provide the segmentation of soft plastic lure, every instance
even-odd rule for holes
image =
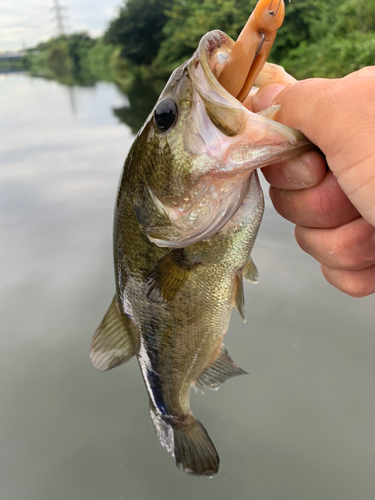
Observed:
[[[276,0],[259,0],[255,8],[245,26],[239,36],[219,76],[218,81],[226,90],[240,101],[243,102],[248,95],[256,79],[266,62],[276,36],[277,30],[283,23],[285,12],[284,0],[280,0],[276,6]],[[272,8],[275,3],[275,9]]]

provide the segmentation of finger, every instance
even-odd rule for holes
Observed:
[[[276,117],[278,121],[302,132],[323,151],[327,158],[328,165],[335,175],[344,191],[357,208],[364,218],[375,226],[375,174],[374,170],[375,158],[374,140],[373,132],[375,128],[375,95],[374,91],[375,79],[375,70],[368,68],[363,71],[356,72],[348,77],[336,80],[322,79],[311,79],[298,82],[291,86],[286,88],[277,94],[272,104],[279,104],[281,108]]]
[[[346,76],[343,78],[346,80],[354,78],[368,76],[375,77],[375,66],[370,66],[362,68],[361,69]]]
[[[375,293],[375,265],[364,269],[356,270],[343,270],[330,268],[323,265],[321,266],[322,272],[326,280],[332,285],[341,291],[353,297],[358,298],[364,297]]]
[[[347,136],[348,140],[345,147],[337,143],[332,153],[332,163],[335,168],[338,181],[351,200],[357,207],[366,220],[375,226],[375,152],[374,141],[375,119],[375,96],[374,92],[375,82],[375,66],[365,68],[353,73],[342,79],[342,85],[347,89],[357,89],[357,99],[348,99],[348,103],[345,109],[346,115],[344,128],[349,124],[352,134]]]
[[[296,191],[276,189],[272,187],[270,189],[270,197],[277,212],[285,218],[296,224],[307,227],[326,228],[331,228],[340,226],[360,217],[360,214],[342,191],[331,171],[327,173],[322,182],[316,186],[309,189]]]
[[[252,102],[254,112],[258,112],[270,106],[273,101],[280,92],[285,89],[285,85],[277,84],[268,84],[259,89],[257,93],[254,96]]]
[[[267,107],[274,104],[282,106],[280,110],[277,114],[277,120],[291,127],[301,131],[314,143],[319,145],[324,135],[327,126],[337,114],[337,109],[332,109],[333,105],[331,95],[335,80],[314,78],[296,82],[294,85],[280,89],[280,85],[275,84],[266,86],[257,93],[254,97],[254,109],[263,106]],[[314,118],[311,120],[306,119],[310,116]],[[334,113],[333,116],[328,113]]]
[[[265,86],[256,93],[253,100],[254,111],[259,111],[271,105],[280,105],[281,109],[277,114],[277,120],[295,129],[300,130],[315,144],[326,153],[333,153],[336,146],[341,150],[342,142],[333,140],[332,131],[338,139],[350,137],[348,133],[348,125],[352,125],[351,121],[359,117],[362,123],[358,124],[361,129],[368,119],[373,125],[375,118],[373,111],[374,96],[375,66],[364,68],[341,79],[330,79],[316,78],[299,81],[289,86],[283,86],[279,84],[270,84]],[[361,102],[368,105],[361,108],[361,113],[358,113],[358,100],[350,98],[359,92],[359,86]],[[342,115],[346,119],[339,119]]]
[[[375,264],[375,228],[362,218],[360,218],[337,228],[329,229],[305,228],[307,227],[296,226],[295,232],[295,236],[298,243],[303,250],[312,256],[323,265],[329,268],[354,270],[367,268]]]
[[[316,151],[308,151],[296,158],[265,167],[262,172],[267,181],[273,186],[279,189],[292,190],[297,190],[304,189],[316,186],[322,181],[326,174],[326,163],[324,157]]]

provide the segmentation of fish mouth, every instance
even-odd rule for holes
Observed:
[[[220,30],[215,30],[205,34],[201,39],[197,50],[190,65],[189,72],[194,85],[205,105],[207,113],[214,124],[220,130],[227,136],[234,136],[240,133],[243,129],[246,119],[246,108],[219,83],[218,78],[232,50],[235,43],[230,37]]]
[[[232,50],[235,43],[230,37],[220,30],[214,30],[203,36],[189,66],[189,74],[196,91],[204,104],[206,113],[213,124],[227,139],[225,146],[228,152],[225,156],[226,170],[238,173],[232,161],[235,157],[249,173],[255,169],[296,156],[301,152],[312,147],[310,141],[300,132],[281,124],[270,118],[270,108],[259,113],[254,113],[244,106],[237,98],[232,95],[219,83],[218,78]],[[254,93],[262,86],[255,80],[255,85],[250,93]],[[279,108],[273,107],[274,114]],[[259,81],[263,81],[260,73]],[[231,169],[235,168],[236,172]]]
[[[196,52],[196,55],[201,65],[206,78],[212,90],[218,92],[226,100],[231,102],[234,107],[240,102],[219,83],[218,79],[223,68],[228,58],[232,51],[235,44],[234,40],[223,32],[219,30],[213,30],[213,31],[206,33],[201,39]]]

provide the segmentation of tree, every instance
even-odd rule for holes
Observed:
[[[163,29],[165,38],[161,45],[155,64],[177,65],[190,57],[196,49],[201,38],[205,33],[214,29],[220,29],[225,32],[230,36],[236,38],[246,22],[252,10],[256,3],[256,0],[253,1],[251,6],[248,1],[242,0],[174,0],[173,5],[167,12],[168,20]]]
[[[116,45],[120,45],[122,49],[121,55],[129,60],[136,65],[149,65],[157,54],[160,45],[164,37],[162,30],[167,19],[166,11],[170,6],[173,0],[128,0],[120,9],[118,17],[111,22],[104,36],[104,42]]]
[[[298,78],[317,77],[328,77],[333,78],[343,76],[362,67],[375,64],[375,4],[366,0],[345,0],[338,5],[334,0],[313,0],[312,4],[316,8],[313,16],[308,19],[308,36],[301,40],[298,45],[282,53],[280,59],[282,65],[291,73]],[[302,5],[307,0],[299,0]]]

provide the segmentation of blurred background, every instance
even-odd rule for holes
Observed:
[[[153,106],[171,70],[192,55],[202,34],[217,27],[236,38],[256,3],[239,0],[90,0],[0,0],[0,319],[0,498],[6,500],[43,500],[72,498],[82,500],[202,498],[272,500],[373,500],[375,488],[375,296],[355,300],[330,287],[321,276],[318,264],[299,249],[293,238],[293,226],[274,213],[264,181],[267,211],[252,255],[261,275],[259,285],[245,284],[247,325],[234,312],[225,342],[234,361],[251,374],[228,381],[218,391],[192,395],[193,411],[206,427],[221,456],[221,469],[214,479],[189,478],[180,472],[158,442],[149,417],[147,396],[136,360],[103,375],[94,369],[89,360],[90,340],[113,296],[112,231],[113,206],[122,165],[136,134]],[[299,79],[313,76],[338,77],[375,62],[375,3],[368,0],[294,0],[286,5],[286,16],[271,57]]]

